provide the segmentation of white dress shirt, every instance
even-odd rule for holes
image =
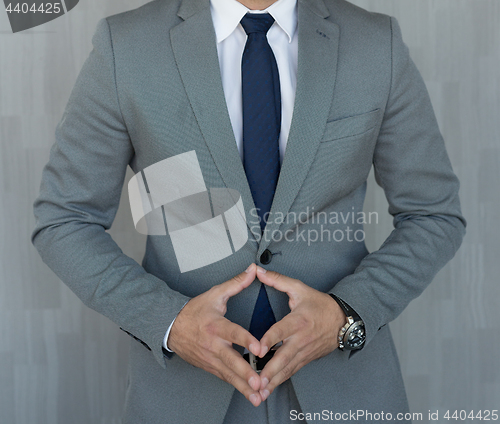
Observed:
[[[279,0],[263,11],[250,10],[236,0],[210,0],[211,6],[211,13],[216,36],[218,56],[225,98],[238,149],[243,161],[243,127],[242,104],[241,71],[241,60],[246,42],[247,36],[240,22],[246,13],[268,13],[276,20],[267,33],[268,41],[275,55],[279,74],[282,105],[282,119],[279,143],[280,157],[280,163],[283,160],[292,118],[296,87],[298,54],[297,19],[297,0]],[[163,344],[168,351],[172,352],[167,345],[168,336],[175,320],[175,318],[166,332]]]

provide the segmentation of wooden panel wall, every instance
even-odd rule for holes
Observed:
[[[6,13],[0,12],[0,422],[8,424],[117,424],[122,410],[128,357],[129,338],[107,319],[84,307],[72,292],[58,280],[41,261],[28,239],[34,224],[32,204],[38,193],[41,171],[47,160],[55,127],[60,118],[77,75],[91,48],[91,38],[99,18],[144,4],[139,0],[81,0],[79,5],[67,15],[39,27],[17,34],[11,33]],[[497,305],[500,299],[500,194],[500,1],[494,0],[354,0],[359,6],[397,17],[412,55],[427,84],[454,168],[460,178],[463,211],[469,223],[467,235],[461,250],[422,296],[411,304],[391,326],[394,334],[412,410],[427,415],[429,410],[444,412],[448,409],[500,409],[500,310]],[[379,212],[379,224],[368,226],[368,246],[375,250],[392,229],[384,194],[371,177],[365,209]],[[111,233],[126,253],[141,261],[145,239],[133,230],[125,193]]]

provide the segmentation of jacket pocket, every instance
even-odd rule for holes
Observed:
[[[373,129],[379,123],[381,108],[373,110],[373,111],[337,120],[327,122],[321,143],[363,134]]]

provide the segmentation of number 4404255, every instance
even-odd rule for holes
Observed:
[[[59,14],[61,11],[61,3],[42,3],[38,6],[34,3],[31,5],[27,3],[9,3],[6,8],[7,13],[40,13]]]

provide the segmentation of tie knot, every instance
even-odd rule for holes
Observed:
[[[249,35],[252,33],[261,33],[266,34],[274,22],[274,18],[268,13],[262,14],[252,13],[248,13],[241,19],[241,24],[247,35]]]

